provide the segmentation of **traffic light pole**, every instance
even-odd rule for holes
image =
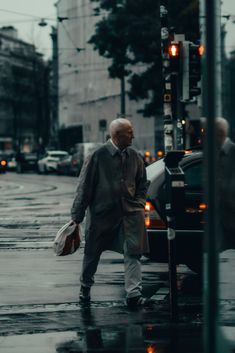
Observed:
[[[164,160],[166,167],[166,179],[168,180],[166,209],[168,229],[167,228],[168,248],[169,283],[171,320],[176,323],[178,319],[177,283],[176,252],[176,214],[173,205],[175,202],[175,192],[173,189],[172,184],[174,177],[173,172],[169,170],[172,166],[177,167],[181,155],[182,154],[172,150],[177,148],[177,123],[179,103],[179,74],[177,71],[177,66],[179,69],[179,46],[177,45],[172,47],[172,56],[170,56],[169,45],[173,39],[168,31],[167,24],[167,11],[164,6],[160,6],[161,28],[162,59],[163,87],[163,102],[164,124],[164,138],[165,152],[166,156]],[[182,200],[182,197],[178,198]],[[178,180],[176,184],[178,185]]]
[[[164,135],[165,153],[174,149],[181,150],[184,146],[184,139],[182,121],[185,116],[185,103],[195,101],[195,97],[199,96],[201,93],[200,83],[201,79],[201,57],[203,53],[203,48],[200,44],[187,41],[186,42],[184,34],[169,34],[167,28],[167,20],[166,22],[167,11],[164,6],[161,6],[161,12],[162,40],[162,66],[163,88],[163,105],[164,127]]]
[[[179,73],[172,73],[171,76],[171,82],[172,100],[171,104],[172,108],[173,131],[174,137],[174,149],[179,150],[183,149],[183,143],[182,128],[181,119],[182,104],[180,100],[181,90],[181,78]]]
[[[165,152],[173,150],[174,145],[173,128],[172,112],[171,99],[171,81],[167,71],[169,67],[169,55],[168,51],[169,37],[169,33],[167,21],[168,12],[165,6],[161,4],[160,8],[161,30],[161,42],[162,64],[163,90],[163,107],[164,129],[164,146]]]
[[[186,37],[182,34],[178,34],[168,33],[166,19],[167,11],[164,6],[165,11],[161,10],[162,38],[162,56],[163,90],[163,104],[164,126],[164,135],[165,153],[174,149],[183,149],[183,132],[181,120],[183,111],[181,99],[182,87],[182,55],[181,51],[183,42]]]

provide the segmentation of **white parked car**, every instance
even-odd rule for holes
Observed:
[[[69,156],[68,152],[59,150],[50,150],[52,151],[47,151],[45,155],[40,159],[38,161],[38,171],[39,173],[43,173],[45,174],[51,172],[56,172],[57,170],[57,163],[62,159]]]

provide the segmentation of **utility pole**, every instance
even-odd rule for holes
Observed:
[[[205,153],[205,183],[207,210],[207,215],[205,231],[204,262],[204,286],[205,290],[204,295],[204,353],[213,353],[226,352],[226,347],[220,345],[219,321],[219,257],[218,250],[220,241],[218,227],[218,220],[219,216],[217,206],[216,168],[217,169],[215,152],[216,148],[215,133],[215,117],[220,116],[221,110],[221,81],[220,72],[221,54],[220,50],[221,12],[221,1],[217,0],[213,0],[209,1],[201,0],[201,15],[202,38],[205,43],[206,54],[203,63],[203,68],[204,76],[202,88],[203,92],[203,114],[206,118],[206,142],[204,151]]]

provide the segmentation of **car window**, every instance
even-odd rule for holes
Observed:
[[[185,183],[187,188],[198,189],[202,189],[203,185],[203,168],[202,163],[193,163],[185,168],[184,170],[185,178]]]
[[[51,152],[50,157],[57,158],[63,158],[68,156],[68,154],[64,153],[52,153]]]
[[[32,153],[26,153],[24,156],[26,160],[37,159],[37,155]]]

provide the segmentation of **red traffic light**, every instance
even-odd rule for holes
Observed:
[[[204,46],[202,45],[201,44],[198,48],[198,52],[200,56],[203,56],[204,52]]]
[[[168,51],[170,67],[170,71],[171,73],[176,72],[176,73],[180,71],[180,46],[178,42],[171,42],[168,47]]]
[[[171,43],[169,47],[168,52],[170,57],[178,57],[180,52],[179,47],[179,45],[175,43]]]

